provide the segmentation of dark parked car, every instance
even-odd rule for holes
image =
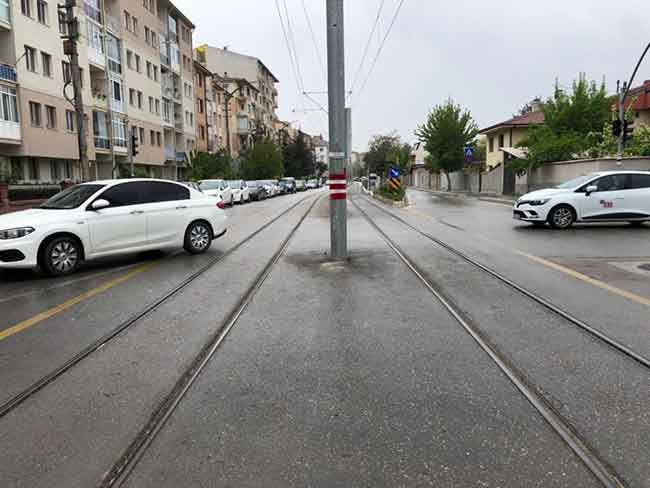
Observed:
[[[250,194],[250,201],[260,201],[265,199],[269,196],[264,182],[258,181],[248,181],[247,184]]]
[[[287,187],[287,193],[294,193],[297,191],[295,178],[290,177],[286,177],[281,180],[281,181],[285,183]]]

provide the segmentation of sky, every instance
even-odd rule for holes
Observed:
[[[405,142],[416,142],[414,130],[423,123],[432,108],[449,98],[469,110],[480,128],[503,121],[536,96],[549,97],[557,80],[568,88],[580,72],[599,82],[604,79],[610,92],[615,92],[617,79],[628,79],[650,36],[649,8],[646,0],[607,1],[603,0],[447,0],[345,0],[346,90],[354,89],[349,102],[352,108],[354,150],[364,151],[371,136],[396,131]],[[175,0],[175,4],[196,24],[194,44],[207,43],[260,58],[279,80],[279,117],[310,134],[327,134],[327,115],[318,108],[327,106],[327,94],[315,93],[307,97],[302,92],[326,92],[326,57],[325,0],[236,0]],[[282,22],[287,30],[299,74],[295,76],[276,4],[280,7]],[[637,74],[636,85],[650,78],[650,55]],[[387,38],[388,29],[401,1],[403,5]],[[385,37],[385,44],[371,73],[370,68]],[[382,8],[374,35],[370,37],[381,3]],[[368,55],[361,57],[370,38]],[[310,22],[314,32],[314,41],[309,28]]]

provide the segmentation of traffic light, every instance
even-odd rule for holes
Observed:
[[[133,130],[131,136],[131,144],[132,156],[136,157],[139,153],[139,140],[137,135],[137,131]]]
[[[620,136],[622,132],[622,123],[620,119],[617,119],[613,121],[612,126],[612,132],[614,137],[616,138],[620,137]]]
[[[634,130],[632,126],[632,122],[630,121],[625,120],[623,124],[623,141],[624,143],[628,141],[632,138]]]

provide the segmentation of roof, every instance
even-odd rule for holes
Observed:
[[[229,49],[225,49],[212,46],[206,43],[195,46],[195,50],[199,49],[203,49],[207,51],[208,48],[220,51],[229,55],[239,56],[245,58],[247,58],[258,63],[263,69],[267,71],[275,83],[279,83],[279,81],[270,69],[258,58],[254,56],[243,54],[233,51]]]
[[[481,130],[479,134],[486,134],[495,130],[505,128],[509,128],[528,127],[534,125],[539,125],[544,123],[544,112],[540,111],[533,111],[526,114],[509,119]]]
[[[212,74],[206,66],[199,62],[195,60],[194,61],[194,68],[201,72],[205,75],[207,76],[211,76]]]
[[[650,109],[650,81],[645,81],[643,85],[636,87],[630,89],[627,96],[625,105],[627,110],[630,106],[631,101],[635,101],[631,108],[636,111],[639,110],[646,110]],[[614,105],[618,108],[618,100],[616,100]]]
[[[195,29],[196,26],[184,15],[182,11],[181,11],[173,4],[171,0],[168,0],[168,1],[170,8],[170,14],[178,16],[184,23],[188,24],[191,28],[191,29]]]

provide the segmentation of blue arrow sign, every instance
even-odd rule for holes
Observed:
[[[400,176],[400,172],[399,168],[392,168],[390,169],[389,178],[399,178]]]

